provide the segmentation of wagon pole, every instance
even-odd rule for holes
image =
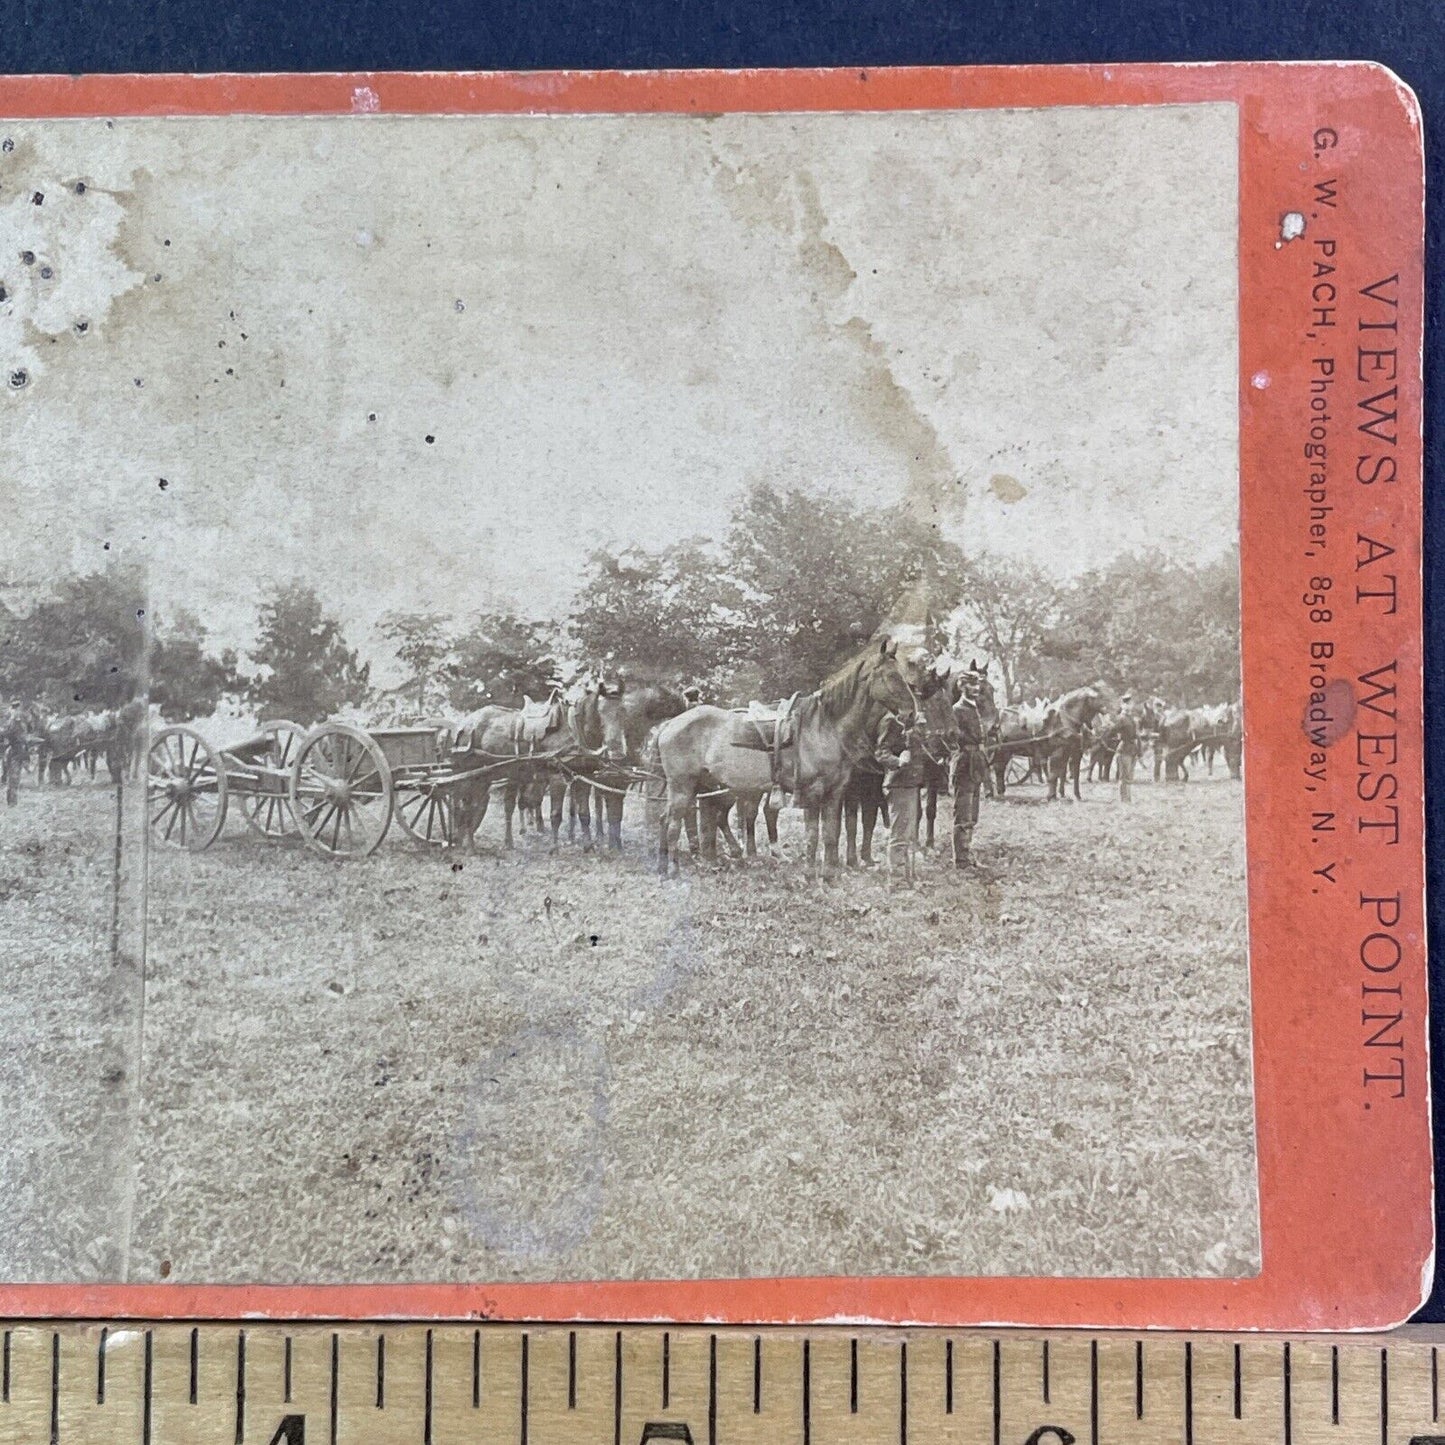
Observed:
[[[652,772],[630,765],[617,767],[616,771],[630,775],[628,784],[621,788],[600,782],[586,774],[569,768],[559,760],[557,764],[559,770],[566,774],[570,782],[581,781],[596,790],[619,796],[626,796],[632,786],[652,782],[666,782],[665,774]],[[694,795],[695,801],[728,795],[732,790],[723,788]]]

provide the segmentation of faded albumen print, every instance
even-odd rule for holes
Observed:
[[[1259,1268],[1248,989],[1238,567],[1236,109],[1212,106],[927,113],[61,120],[0,123],[0,658],[7,802],[0,821],[0,1089],[7,1101],[0,1273],[20,1281],[365,1282],[867,1275],[1244,1276]]]

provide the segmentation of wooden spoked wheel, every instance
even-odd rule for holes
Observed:
[[[455,842],[452,796],[445,788],[429,786],[425,781],[400,779],[396,781],[395,817],[402,830],[413,840],[429,846],[448,847]]]
[[[195,730],[181,726],[169,726],[152,736],[147,753],[147,815],[152,840],[164,846],[201,851],[211,846],[223,829],[227,805],[227,780],[217,752]]]
[[[236,791],[236,797],[249,829],[269,839],[281,839],[295,834],[297,829],[289,794],[289,776],[296,753],[306,736],[306,730],[291,721],[272,720],[262,724],[259,731],[271,741],[265,750],[247,759],[265,773],[266,787],[261,790]]]
[[[309,847],[326,856],[341,859],[367,857],[381,845],[392,819],[394,796],[391,769],[379,745],[363,731],[345,724],[326,723],[313,730],[299,745],[292,766],[290,798],[293,815]]]
[[[1018,786],[1028,782],[1032,772],[1031,759],[1025,754],[1014,753],[1008,760],[1005,766],[1004,779],[1007,786]]]

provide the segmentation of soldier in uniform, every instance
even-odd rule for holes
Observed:
[[[921,738],[915,726],[906,726],[897,716],[890,714],[880,724],[874,759],[884,771],[883,788],[888,807],[889,821],[888,859],[891,888],[916,879],[916,854],[921,788],[924,781],[924,763],[920,746]]]
[[[3,768],[7,806],[13,806],[17,803],[20,774],[27,760],[28,744],[25,724],[18,701],[12,700],[8,704],[0,730],[0,745],[3,749]]]
[[[954,801],[953,841],[954,863],[957,869],[970,868],[972,836],[978,821],[981,792],[988,779],[988,765],[984,750],[984,732],[978,707],[974,699],[977,683],[970,680],[976,675],[971,672],[965,678],[962,693],[954,708],[960,745],[953,764],[952,788]]]
[[[1117,762],[1121,802],[1131,802],[1132,784],[1141,749],[1139,723],[1134,707],[1131,694],[1125,693],[1121,698],[1121,710],[1114,729],[1116,744],[1115,758]]]

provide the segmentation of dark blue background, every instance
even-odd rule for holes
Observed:
[[[490,69],[706,67],[1367,58],[1389,65],[1418,92],[1424,111],[1429,193],[1429,257],[1438,258],[1444,176],[1438,126],[1445,113],[1445,0],[1396,0],[1392,4],[1310,0],[1089,4],[1055,0],[987,4],[886,0],[837,6],[781,0],[686,5],[674,0],[573,0],[553,4],[372,0],[346,5],[320,0],[276,6],[221,0],[103,0],[69,5],[63,0],[0,0],[0,72]],[[1442,644],[1440,627],[1426,633],[1431,838],[1440,837],[1445,777],[1439,743]],[[1426,537],[1438,537],[1442,454],[1437,428],[1427,426]],[[1440,547],[1426,546],[1426,603],[1432,619],[1445,576]],[[1445,1008],[1432,1021],[1436,1100],[1445,1101]],[[1433,847],[1429,873],[1431,934],[1439,932],[1443,861]],[[1438,354],[1432,347],[1426,357],[1426,417],[1435,416],[1442,377]],[[1441,296],[1433,283],[1427,291],[1427,339],[1438,335]],[[1421,1318],[1445,1321],[1445,1288],[1438,1273],[1435,1291]],[[1445,1130],[1436,1128],[1437,1175],[1445,1154]],[[1437,959],[1431,983],[1441,982]]]

